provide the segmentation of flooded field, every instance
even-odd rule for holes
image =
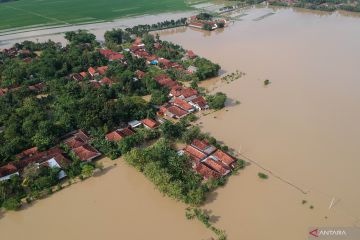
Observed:
[[[220,80],[203,84],[213,91],[224,91],[230,99],[227,110],[203,117],[200,122],[205,132],[209,132],[239,152],[243,158],[254,162],[241,174],[231,179],[228,185],[214,194],[214,200],[205,206],[220,215],[219,226],[226,229],[229,234],[229,239],[306,239],[309,226],[360,226],[360,190],[357,186],[360,180],[359,142],[360,136],[360,72],[358,68],[360,57],[360,19],[357,15],[323,14],[301,10],[260,8],[248,11],[241,21],[231,23],[229,27],[221,31],[209,33],[187,28],[163,33],[162,38],[179,44],[222,65],[225,74],[240,70],[247,75],[229,84]],[[256,173],[265,172],[271,177],[267,180],[260,180]],[[265,79],[272,81],[270,85],[264,86]]]

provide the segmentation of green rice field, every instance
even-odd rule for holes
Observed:
[[[154,14],[163,12],[182,11],[192,9],[184,0],[18,0],[5,3],[0,3],[0,33],[10,29],[19,29],[33,27],[41,27],[49,25],[61,25],[76,24],[88,22],[106,21],[118,18],[132,16],[147,14]]]

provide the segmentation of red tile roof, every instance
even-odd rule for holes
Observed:
[[[80,72],[80,75],[85,78],[86,76],[87,78],[87,72]]]
[[[187,112],[184,110],[176,106],[172,106],[168,108],[167,107],[167,111],[173,114],[179,118],[183,117],[183,116],[187,115]]]
[[[206,164],[208,166],[217,172],[222,175],[225,175],[229,173],[230,172],[227,166],[218,161],[215,160],[210,157],[207,157],[202,163]]]
[[[207,166],[201,163],[200,163],[196,165],[195,170],[197,172],[201,175],[206,179],[212,178],[216,179],[220,177],[220,174],[219,174],[215,171]]]
[[[99,52],[109,60],[111,61],[121,59],[125,58],[124,57],[124,55],[113,51],[111,50],[104,49],[100,49]]]
[[[106,139],[109,141],[119,141],[125,137],[133,135],[135,132],[129,128],[126,128],[122,129],[118,129],[114,131],[109,133],[106,135]]]
[[[68,137],[63,142],[71,148],[75,148],[85,144],[89,142],[90,138],[85,132],[81,130],[77,130],[77,131],[70,133]]]
[[[138,45],[141,44],[142,44],[142,39],[139,37],[137,37],[134,42],[134,44]]]
[[[161,74],[159,75],[154,78],[160,85],[165,86],[171,88],[178,85],[177,83],[168,76],[165,74]]]
[[[175,97],[179,97],[183,96],[184,98],[188,98],[190,97],[198,94],[197,90],[196,90],[192,88],[187,88],[180,86],[174,86],[171,90],[170,94],[174,96]]]
[[[28,157],[30,157],[38,153],[39,153],[39,152],[37,147],[35,147],[25,150],[22,152],[16,155],[17,160],[18,159],[22,159]]]
[[[194,156],[199,159],[203,159],[207,156],[206,155],[192,146],[191,145],[187,145],[184,150],[186,154],[188,154]]]
[[[158,124],[155,120],[148,118],[144,119],[143,118],[142,122],[144,125],[152,129],[157,127],[158,125]]]
[[[181,92],[182,93],[180,94],[186,98],[193,96],[198,94],[197,90],[196,90],[192,88],[186,88]]]
[[[207,142],[209,141],[205,140],[194,139],[191,144],[192,145],[199,149],[199,150],[203,151],[210,147],[211,145]]]
[[[140,70],[136,70],[135,73],[137,77],[137,78],[141,79],[145,76],[145,72],[144,72]]]
[[[18,170],[16,166],[11,163],[8,164],[1,167],[0,168],[0,178],[3,177],[16,173]]]
[[[102,66],[97,68],[97,72],[101,75],[105,74],[108,69],[108,66]]]
[[[190,58],[194,58],[198,56],[193,52],[194,51],[189,50],[187,52],[187,56]]]
[[[197,105],[202,109],[205,109],[207,106],[208,105],[206,100],[201,96],[196,97],[195,99],[191,100],[191,102]]]
[[[124,58],[124,55],[119,53],[115,53],[113,54],[112,54],[108,56],[108,60],[112,61],[122,59]]]
[[[96,70],[92,67],[91,66],[88,70],[89,73],[93,76],[96,72]]]
[[[189,111],[193,109],[193,108],[190,104],[183,100],[179,98],[175,98],[174,102],[174,106],[175,105],[183,109],[184,110]]]
[[[100,82],[102,84],[111,86],[113,83],[113,81],[109,78],[107,77],[105,77],[101,79]]]
[[[78,156],[81,161],[89,161],[95,158],[96,157],[101,155],[98,151],[89,145],[87,144],[86,144],[79,147],[73,149],[73,152]]]
[[[225,164],[230,167],[231,166],[236,162],[236,159],[230,155],[226,153],[221,150],[217,150],[213,155],[214,156],[218,159]]]
[[[104,49],[99,49],[100,54],[101,54],[105,56],[111,55],[113,52],[112,50]]]

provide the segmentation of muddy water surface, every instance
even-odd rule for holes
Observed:
[[[360,53],[360,18],[353,16],[345,16],[338,14],[322,14],[301,10],[282,9],[278,10],[263,8],[248,11],[241,21],[233,23],[227,28],[219,32],[205,33],[197,30],[187,29],[178,33],[163,33],[163,38],[177,43],[222,65],[224,71],[229,73],[238,70],[246,72],[246,76],[229,84],[219,82],[206,85],[213,91],[223,91],[229,96],[228,109],[202,118],[203,129],[217,137],[249,159],[254,161],[269,171],[270,179],[265,181],[258,178],[257,172],[266,172],[254,163],[240,175],[230,180],[229,184],[214,195],[214,200],[206,206],[221,216],[219,224],[228,231],[230,239],[306,239],[309,226],[360,226],[360,189],[357,185],[360,181],[360,124],[360,73],[359,69]],[[268,78],[272,83],[265,88],[263,81]],[[333,206],[328,210],[333,198]],[[307,204],[302,204],[302,200],[307,200]],[[235,104],[237,99],[242,104]],[[272,11],[276,14],[266,15]]]

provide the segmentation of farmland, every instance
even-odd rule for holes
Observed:
[[[20,0],[4,3],[0,3],[0,33],[12,29],[19,29],[33,27],[40,27],[54,25],[68,25],[89,22],[107,21],[119,18],[147,14],[153,14],[165,12],[190,10],[192,8],[183,0],[122,0],[37,0]]]

